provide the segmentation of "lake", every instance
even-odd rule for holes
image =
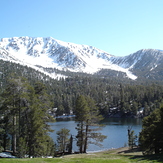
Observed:
[[[103,142],[102,145],[104,146],[100,147],[93,145],[89,145],[88,149],[86,150],[89,152],[104,150],[115,148],[123,147],[127,145],[128,143],[128,127],[132,128],[137,136],[141,130],[142,126],[142,119],[126,118],[108,118],[104,120],[101,123],[105,125],[100,132],[104,135],[108,136],[107,137]],[[66,128],[70,130],[70,134],[72,134],[75,139],[77,132],[77,131],[75,128],[77,124],[73,119],[56,119],[58,120],[54,123],[51,123],[51,128],[55,131],[49,135],[54,139],[52,140],[56,141],[56,136],[57,138],[56,132],[63,128]],[[74,151],[78,151],[78,147],[76,147],[76,142],[74,139],[73,144],[73,149]]]

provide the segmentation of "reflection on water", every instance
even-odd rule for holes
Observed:
[[[105,119],[100,123],[107,125],[128,125],[132,126],[133,124],[133,126],[138,125],[142,125],[142,119],[138,118],[133,119],[135,118],[107,118]]]
[[[137,135],[138,135],[141,130],[142,126],[142,119],[124,118],[109,118],[105,119],[100,123],[104,124],[101,131],[100,131],[102,134],[107,136],[107,138],[102,142],[103,147],[99,147],[94,145],[89,145],[87,152],[88,151],[95,151],[108,149],[115,148],[123,147],[128,141],[127,133],[128,127],[132,127],[132,131],[133,129]],[[67,120],[69,119],[58,119],[57,122],[53,123],[51,123],[52,129],[55,130],[54,132],[50,134],[52,138],[56,141],[56,132],[60,130],[62,128],[66,128],[70,130],[70,134],[72,134],[75,139],[76,133],[77,135],[76,127],[76,123],[73,119]],[[73,144],[73,148],[76,152],[77,150],[76,143],[74,140]]]

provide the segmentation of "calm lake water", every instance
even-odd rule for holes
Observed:
[[[108,136],[107,137],[103,142],[102,145],[104,146],[100,147],[93,145],[89,145],[88,149],[87,150],[88,152],[95,151],[110,149],[115,148],[124,147],[128,142],[128,137],[127,133],[128,127],[132,127],[132,131],[133,129],[137,135],[138,135],[141,130],[142,126],[142,119],[123,118],[108,118],[104,120],[101,123],[105,125],[100,132],[104,135]],[[70,130],[70,134],[72,134],[75,139],[77,132],[77,131],[75,128],[77,124],[76,123],[73,119],[56,119],[58,120],[54,123],[51,123],[51,128],[55,131],[49,135],[56,141],[56,132],[63,128],[66,128]],[[74,139],[73,144],[73,149],[74,151],[78,151],[78,149],[76,146],[76,142]]]

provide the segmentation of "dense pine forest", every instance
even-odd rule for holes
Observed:
[[[32,85],[37,82],[41,82],[46,86],[47,92],[52,98],[53,108],[57,108],[56,115],[73,114],[75,105],[75,101],[78,95],[82,95],[89,96],[96,102],[96,106],[98,106],[100,113],[105,117],[118,115],[119,116],[128,116],[133,117],[137,116],[139,110],[143,110],[143,112],[140,116],[146,116],[150,114],[156,108],[160,107],[163,97],[163,86],[161,81],[148,81],[150,80],[142,81],[141,80],[135,81],[121,78],[101,77],[93,75],[74,73],[69,73],[69,77],[57,79],[53,79],[46,75],[42,73],[31,68],[10,62],[0,60],[0,68],[1,76],[0,74],[1,86],[1,93],[5,87],[6,79],[13,73],[18,76],[25,77],[29,82]]]

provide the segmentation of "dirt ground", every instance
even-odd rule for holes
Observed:
[[[128,149],[130,148],[128,147],[121,147],[123,148],[119,148],[111,150],[112,155],[113,154],[117,154],[128,155],[140,155],[138,156],[143,155],[141,151],[140,152],[139,148]]]

